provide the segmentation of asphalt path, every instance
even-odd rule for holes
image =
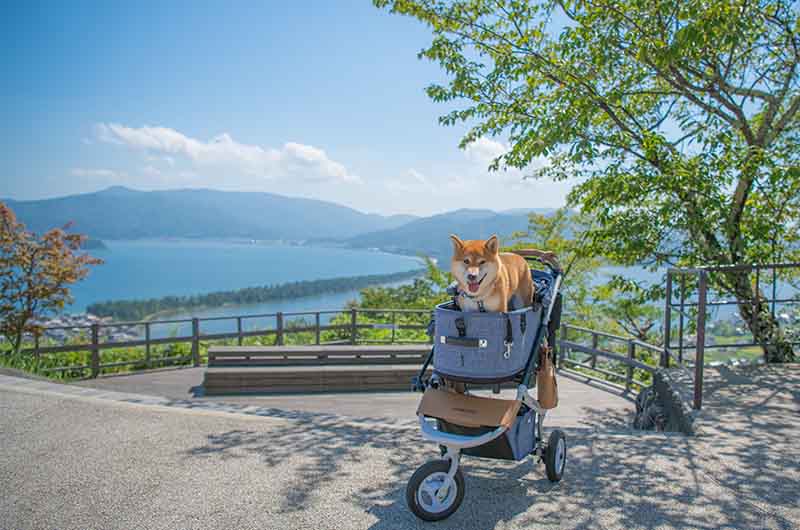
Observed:
[[[708,409],[700,419],[703,434],[689,439],[681,435],[635,434],[583,425],[566,426],[570,452],[564,481],[554,485],[546,480],[542,467],[531,459],[520,463],[464,458],[467,494],[461,509],[445,522],[433,524],[419,522],[404,505],[405,482],[418,465],[435,456],[435,449],[421,442],[417,428],[395,417],[343,415],[328,411],[301,410],[258,405],[225,408],[223,404],[180,400],[0,377],[0,528],[5,530],[46,529],[332,529],[402,530],[419,528],[497,530],[560,528],[689,528],[790,529],[800,527],[800,473],[797,455],[800,369],[789,373],[770,373],[768,378],[709,376]]]
[[[369,419],[381,422],[404,422],[412,424],[416,421],[414,415],[420,395],[412,392],[294,394],[286,395],[238,395],[207,397],[202,394],[203,367],[159,370],[85,380],[73,384],[83,388],[164,397],[177,403],[190,402],[196,407],[222,405],[233,408],[254,406],[277,411],[293,411],[320,414],[334,413],[341,416]],[[627,431],[632,418],[633,402],[631,397],[613,389],[596,384],[586,384],[585,380],[563,375],[559,380],[560,405],[548,415],[547,425],[587,428],[607,432]],[[513,390],[504,390],[500,397],[513,397]],[[490,391],[480,391],[479,394],[492,395]]]

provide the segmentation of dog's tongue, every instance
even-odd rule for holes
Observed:
[[[468,288],[470,292],[477,292],[479,288],[479,282],[469,282],[468,284]]]

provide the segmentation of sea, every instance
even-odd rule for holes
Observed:
[[[104,260],[104,264],[92,267],[89,276],[71,288],[75,301],[64,310],[69,313],[83,313],[91,303],[110,300],[156,298],[171,295],[181,296],[258,286],[273,285],[294,281],[402,272],[420,268],[423,264],[421,258],[375,251],[333,247],[269,243],[246,240],[239,241],[181,240],[116,240],[104,241],[107,248],[91,250],[91,254]],[[172,319],[208,318],[263,314],[329,311],[321,316],[321,323],[325,323],[349,302],[359,298],[358,289],[341,292],[248,305],[233,305],[160,315],[159,319]],[[650,272],[639,269],[608,267],[602,271],[601,278],[619,274],[653,283],[661,283],[664,271]],[[235,331],[235,320],[203,321],[204,333]],[[153,330],[154,335],[185,334],[189,329],[188,324],[170,324]],[[244,323],[245,329],[273,325],[252,318]],[[736,310],[733,306],[716,311],[716,318],[726,318]],[[313,315],[294,317],[313,320]],[[413,280],[407,280],[388,285],[399,285]]]
[[[420,258],[374,251],[318,246],[304,246],[248,241],[170,240],[103,240],[107,248],[90,250],[90,254],[103,260],[103,264],[92,267],[88,276],[71,289],[75,301],[64,310],[70,313],[83,313],[91,303],[110,300],[156,298],[171,295],[181,296],[258,286],[272,285],[295,281],[402,272],[421,268],[424,264]],[[244,306],[226,306],[164,315],[169,319],[224,316],[342,309],[350,300],[358,299],[359,291],[353,290]]]

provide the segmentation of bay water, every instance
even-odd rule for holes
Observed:
[[[71,288],[75,302],[65,309],[71,313],[82,313],[91,303],[110,300],[157,298],[170,295],[181,296],[307,280],[354,276],[396,273],[421,268],[423,264],[420,258],[371,251],[319,246],[301,246],[261,243],[246,241],[172,240],[147,240],[115,241],[104,241],[108,249],[89,251],[92,255],[104,260],[104,264],[93,267],[88,277]],[[340,310],[348,301],[358,299],[358,289],[292,299],[274,301],[244,306],[226,306],[175,313],[163,317],[170,319],[217,317],[237,315],[328,310]],[[188,329],[186,324],[153,326],[153,337],[171,334],[184,335]],[[235,321],[203,322],[203,333],[235,331]],[[274,326],[258,319],[245,322],[245,328]],[[333,314],[320,317],[324,324]]]

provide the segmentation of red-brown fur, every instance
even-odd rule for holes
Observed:
[[[524,306],[532,305],[534,288],[528,265],[523,257],[512,253],[500,253],[498,237],[494,235],[486,240],[469,240],[463,241],[455,235],[450,235],[453,245],[453,256],[451,262],[451,272],[459,284],[460,290],[470,296],[459,296],[459,304],[464,311],[478,310],[477,300],[482,300],[485,311],[508,311],[510,297],[517,295]],[[474,291],[476,281],[470,281],[468,274],[472,275],[480,282]]]

